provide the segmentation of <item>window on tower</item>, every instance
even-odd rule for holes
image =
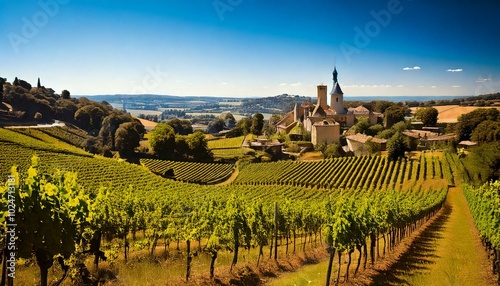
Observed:
[[[336,101],[337,103],[339,98],[337,96]]]

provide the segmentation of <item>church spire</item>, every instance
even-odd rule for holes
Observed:
[[[338,73],[336,69],[336,66],[334,66],[334,70],[332,74],[333,74],[333,87],[331,93],[330,91],[331,96],[333,94],[343,94],[342,89],[341,91],[340,85],[337,78],[338,77]]]

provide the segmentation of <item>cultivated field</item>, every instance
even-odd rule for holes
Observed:
[[[463,114],[469,113],[475,110],[475,109],[484,108],[496,108],[500,109],[499,107],[482,107],[468,106],[450,105],[447,105],[443,106],[432,106],[437,109],[439,113],[438,116],[438,123],[453,123],[457,122],[459,116]],[[413,115],[419,107],[413,107],[411,108]]]
[[[145,129],[149,131],[155,128],[158,123],[148,120],[139,118],[138,118],[137,118],[145,128]]]

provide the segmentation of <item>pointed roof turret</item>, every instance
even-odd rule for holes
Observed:
[[[334,67],[333,76],[333,87],[331,93],[330,91],[330,95],[337,94],[342,94],[343,96],[343,93],[338,82],[338,73],[336,69],[336,67]]]
[[[336,83],[335,83],[333,88],[330,94],[332,95],[334,94],[338,94],[343,95],[343,91],[342,91],[338,82]]]

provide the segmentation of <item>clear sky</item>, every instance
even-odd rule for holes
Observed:
[[[284,93],[315,96],[318,83],[332,86],[332,71],[335,63],[339,73],[339,81],[346,96],[374,95],[474,95],[500,91],[500,2],[495,0],[326,0],[322,1],[262,0],[165,0],[149,1],[115,0],[102,1],[92,0],[0,0],[0,76],[12,81],[16,76],[34,84],[39,76],[43,85],[54,88],[58,92],[65,89],[76,95],[151,93],[155,94],[227,96],[270,96]]]

